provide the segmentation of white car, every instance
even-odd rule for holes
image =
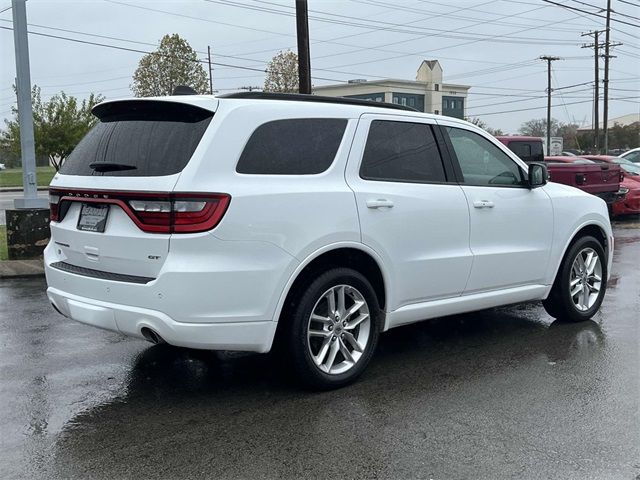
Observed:
[[[101,120],[76,148],[50,183],[51,240],[44,253],[49,299],[59,313],[80,322],[157,343],[202,349],[268,352],[274,344],[281,346],[301,380],[316,388],[335,388],[353,381],[367,366],[382,331],[422,320],[519,302],[542,300],[550,315],[576,321],[590,319],[600,307],[610,270],[614,241],[605,202],[572,187],[547,182],[545,166],[525,163],[489,134],[465,121],[415,112],[409,108],[357,100],[249,92],[218,97],[197,95],[111,101],[95,106],[93,113]]]
[[[1,163],[0,164],[0,171],[5,170],[6,166],[5,168],[5,164]]]
[[[619,157],[634,163],[640,163],[640,146],[639,148],[635,148],[628,151],[620,155]]]

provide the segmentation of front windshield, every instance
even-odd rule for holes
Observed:
[[[627,160],[623,159],[619,159],[621,160],[614,160],[614,163],[619,164],[620,164],[622,169],[626,172],[631,174],[640,175],[640,165],[638,164],[632,163]]]

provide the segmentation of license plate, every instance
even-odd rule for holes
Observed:
[[[79,230],[103,233],[105,229],[109,209],[109,205],[97,204],[82,204],[79,218],[77,228]]]

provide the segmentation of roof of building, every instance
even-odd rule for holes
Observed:
[[[430,67],[428,68],[433,69],[439,62],[436,60],[424,60],[423,63],[425,63]]]
[[[608,119],[608,129],[614,126],[617,124],[621,126],[627,126],[640,121],[640,113],[632,113],[628,114],[614,118]],[[593,129],[593,125],[585,125],[577,130],[589,131]],[[599,122],[599,128],[603,128],[604,122]]]

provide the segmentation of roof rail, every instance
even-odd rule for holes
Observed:
[[[383,108],[410,111],[419,111],[411,107],[402,105],[379,102],[375,102],[370,100],[357,99],[345,97],[333,97],[304,94],[280,93],[252,92],[240,92],[218,95],[218,98],[243,99],[278,100],[287,101],[298,101],[320,103],[328,103],[337,104],[356,105],[369,107],[373,106]]]

